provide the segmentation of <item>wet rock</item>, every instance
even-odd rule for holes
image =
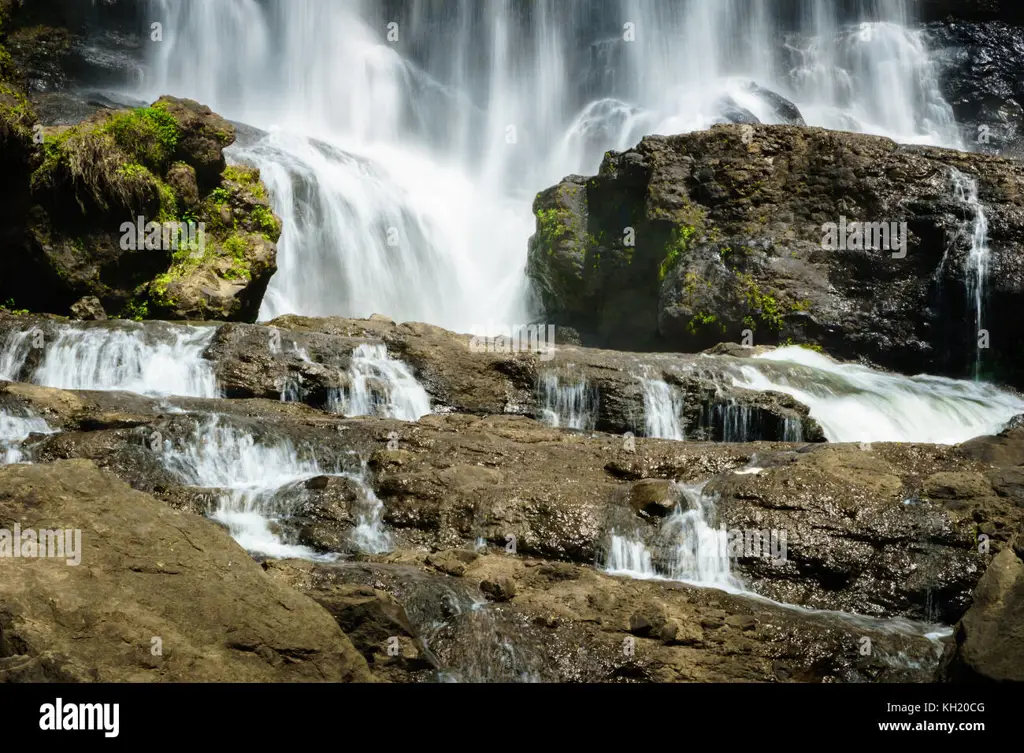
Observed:
[[[515,597],[516,591],[515,582],[511,579],[506,577],[493,580],[483,580],[480,584],[480,589],[491,601],[498,602],[506,602],[510,601]]]
[[[327,582],[371,585],[392,595],[405,609],[415,633],[429,645],[440,663],[441,677],[477,682],[523,681],[584,682],[778,681],[778,667],[784,668],[788,679],[807,682],[887,680],[928,681],[938,662],[937,646],[925,638],[849,623],[831,616],[804,614],[758,601],[678,584],[659,584],[612,577],[581,567],[575,579],[552,580],[518,559],[488,555],[475,561],[464,579],[455,580],[415,565],[413,553],[396,552],[389,558],[411,564],[369,563],[313,566],[314,577],[305,592],[316,600]],[[452,592],[452,586],[466,587],[470,575],[477,582],[509,578],[517,584],[515,601],[469,608],[480,595],[469,591]],[[705,639],[700,623],[714,617],[722,626],[732,616],[737,627],[722,631],[719,641]],[[875,648],[873,656],[860,656],[858,640],[868,634]],[[439,607],[446,602],[456,608],[445,611]]]
[[[1016,161],[934,148],[906,147],[887,139],[810,127],[727,124],[689,135],[645,138],[635,149],[607,155],[597,177],[573,177],[537,195],[537,233],[531,240],[527,271],[552,323],[579,329],[588,345],[615,349],[699,351],[722,342],[811,345],[843,360],[862,359],[903,373],[973,374],[978,338],[962,272],[970,249],[970,231],[964,232],[964,207],[954,196],[954,170],[976,181],[989,222],[991,262],[1003,272],[987,290],[987,320],[1005,353],[1024,346],[1011,323],[1024,286],[1024,265],[1013,251],[1024,238],[1024,204],[1010,187],[1024,181],[1024,169]],[[906,249],[892,239],[885,249],[882,233],[865,248],[838,243],[839,226],[846,222],[894,223],[900,233],[906,222]],[[984,365],[993,379],[1024,385],[1024,378],[1011,359]],[[623,223],[634,231],[635,245],[625,243]],[[834,249],[827,240],[830,226],[837,239]]]
[[[637,482],[630,488],[629,497],[629,503],[637,512],[647,516],[660,517],[665,517],[677,506],[677,500],[671,482],[657,479],[648,479]]]

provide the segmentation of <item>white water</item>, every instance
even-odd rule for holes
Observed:
[[[248,551],[273,558],[336,559],[336,554],[318,554],[308,547],[283,541],[275,526],[277,522],[290,516],[304,500],[304,482],[319,476],[332,476],[346,478],[354,482],[362,494],[362,509],[358,510],[358,522],[349,535],[356,550],[369,553],[390,551],[391,539],[383,524],[383,505],[365,479],[365,466],[361,473],[349,473],[338,467],[324,468],[306,449],[301,451],[288,439],[280,438],[270,442],[259,442],[251,433],[223,423],[219,418],[210,416],[182,446],[165,439],[160,446],[161,458],[166,468],[185,485],[218,491],[218,504],[211,517],[226,526],[235,540]]]
[[[703,492],[705,484],[675,484],[683,502],[663,523],[657,534],[653,549],[637,534],[622,536],[613,531],[602,568],[607,574],[645,580],[664,580],[720,590],[809,615],[822,615],[837,618],[853,626],[895,634],[922,636],[936,643],[939,654],[944,646],[941,641],[952,634],[952,629],[941,625],[917,622],[903,618],[879,618],[832,610],[814,609],[777,601],[751,591],[732,570],[732,555],[728,532],[724,527],[714,528],[715,499]],[[754,465],[737,472],[753,474],[762,471]]]
[[[598,405],[597,395],[584,378],[573,379],[564,385],[559,375],[548,373],[539,378],[538,391],[539,420],[552,427],[587,431],[594,430],[597,421]]]
[[[377,0],[153,0],[153,17],[163,20],[165,41],[151,45],[154,75],[143,87],[150,98],[166,92],[198,99],[225,115],[271,131],[261,143],[235,148],[232,157],[261,167],[285,226],[275,275],[261,313],[264,319],[286,313],[363,316],[381,312],[397,319],[426,321],[460,331],[479,321],[526,321],[525,254],[535,224],[530,209],[534,193],[570,173],[594,173],[606,150],[627,148],[649,133],[681,133],[721,123],[723,110],[742,106],[767,123],[784,120],[766,97],[749,88],[751,80],[794,101],[811,125],[884,134],[903,142],[960,144],[950,108],[939,93],[936,70],[920,33],[907,30],[909,0],[877,0],[866,4],[859,23],[842,27],[831,0],[808,0],[797,33],[784,37],[778,3],[741,0],[607,0],[580,5],[563,0],[406,2],[395,18],[384,18]]]
[[[669,385],[664,380],[646,377],[641,379],[644,401],[645,437],[685,441],[685,432],[683,426],[684,397],[677,388]]]
[[[744,388],[788,394],[809,407],[811,417],[817,420],[830,442],[909,442],[956,444],[977,436],[997,434],[1009,419],[1024,412],[1024,399],[988,384],[925,375],[909,377],[872,370],[858,365],[836,363],[824,355],[800,347],[787,347],[738,363],[733,383]]]
[[[0,409],[0,465],[27,462],[27,457],[21,447],[22,443],[32,434],[50,434],[55,433],[44,419],[34,416],[15,415],[4,409]]]
[[[952,177],[954,192],[957,199],[965,208],[965,212],[972,221],[970,240],[971,247],[966,259],[965,279],[967,286],[968,302],[973,310],[974,320],[974,330],[980,338],[980,332],[983,328],[983,314],[985,291],[990,257],[988,241],[988,221],[984,206],[979,199],[977,180],[953,168]],[[981,351],[980,347],[976,350],[975,377],[979,376],[980,371]]]
[[[277,533],[273,531],[271,524],[289,512],[281,507],[280,492],[324,473],[316,461],[310,458],[300,458],[293,443],[283,439],[271,444],[258,443],[251,434],[223,424],[215,417],[209,419],[184,446],[178,446],[167,440],[163,442],[162,457],[164,465],[185,485],[218,490],[218,505],[210,517],[227,526],[234,539],[247,551],[277,558],[299,558],[316,559],[317,555],[307,547],[283,543]]]
[[[10,334],[0,351],[0,378],[32,382],[44,386],[63,389],[120,391],[159,396],[217,397],[218,393],[213,364],[202,356],[216,332],[215,328],[165,325],[145,328],[138,324],[119,323],[116,328],[64,326],[54,338],[38,330]],[[32,374],[24,374],[26,359],[37,343],[45,349],[41,362]]]
[[[372,487],[366,480],[368,471],[364,465],[360,474],[345,474],[345,477],[355,482],[360,490],[364,504],[363,509],[359,510],[357,524],[350,535],[353,544],[358,551],[369,554],[378,554],[390,551],[393,547],[393,540],[385,526],[383,520],[385,509],[383,503],[377,496]]]
[[[25,331],[14,331],[9,333],[0,347],[0,380],[13,381],[22,381],[24,377],[23,371],[31,350],[36,345],[45,343],[41,331],[27,330]]]
[[[431,413],[430,397],[405,363],[391,358],[383,344],[370,345],[364,343],[354,350],[349,372],[349,388],[331,395],[331,411],[350,417],[357,416],[377,416],[413,422]]]
[[[745,592],[742,582],[732,574],[727,530],[714,527],[714,500],[703,493],[704,484],[692,485],[676,484],[675,489],[680,498],[680,504],[662,524],[658,532],[658,540],[653,552],[644,541],[634,536],[622,536],[613,533],[604,565],[605,572],[642,579],[661,579],[677,581],[739,593]]]

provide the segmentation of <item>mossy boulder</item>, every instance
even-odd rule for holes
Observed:
[[[537,231],[530,244],[527,270],[550,323],[579,330],[586,345],[614,349],[698,352],[728,341],[750,345],[805,345],[843,360],[863,360],[901,372],[974,376],[980,339],[992,344],[982,352],[980,376],[1024,386],[1024,367],[1012,356],[1024,347],[1024,337],[1014,323],[1024,299],[1024,167],[1019,161],[930,147],[902,146],[886,138],[798,126],[728,125],[686,135],[645,138],[635,149],[607,155],[596,177],[571,176],[537,196]],[[957,186],[973,181],[988,221],[988,267],[981,327],[976,321],[970,262],[976,211]],[[855,231],[853,223],[869,223],[870,230]]]
[[[254,320],[276,262],[276,243],[282,226],[271,210],[257,170],[227,167],[223,152],[236,138],[232,125],[199,103],[165,96],[149,107],[96,114],[74,127],[35,129],[29,114],[13,123],[22,130],[15,132],[31,168],[22,178],[31,203],[16,239],[9,239],[0,255],[0,294],[31,310],[64,314],[81,298],[94,295],[108,312],[131,318],[146,318]]]

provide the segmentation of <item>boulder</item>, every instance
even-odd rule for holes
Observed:
[[[218,526],[199,517],[178,512],[97,469],[92,463],[80,460],[43,465],[10,466],[0,469],[0,530],[60,529],[75,532],[80,545],[75,558],[0,558],[0,681],[195,682],[372,681],[367,665],[328,613],[308,598],[269,577]]]
[[[943,677],[954,682],[1024,682],[1024,656],[1021,651],[1024,640],[1024,565],[1018,553],[1007,547],[994,559],[977,585],[971,607],[955,627],[955,643],[948,648],[943,665]]]
[[[995,346],[982,354],[981,374],[997,380],[1024,385],[1024,372],[1008,355],[1024,346],[1020,333],[1010,326],[1024,287],[1024,264],[1015,249],[1024,242],[1024,202],[1018,189],[1024,177],[1024,167],[1012,160],[927,147],[901,146],[885,138],[794,126],[721,126],[683,136],[647,137],[635,149],[607,155],[597,177],[572,176],[536,197],[537,234],[530,241],[528,273],[551,322],[578,329],[587,345],[630,350],[700,351],[725,341],[755,345],[806,344],[842,360],[865,360],[899,372],[974,376],[980,325],[975,320],[968,265],[975,214],[956,187],[974,181],[989,224],[990,267],[983,324]],[[872,223],[869,240],[852,223]]]

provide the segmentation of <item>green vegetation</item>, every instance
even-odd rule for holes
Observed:
[[[149,317],[149,311],[147,302],[133,299],[126,303],[118,318],[139,321],[143,321]]]
[[[695,238],[701,233],[701,228],[694,226],[681,226],[673,230],[671,238],[666,248],[666,255],[659,268],[659,279],[663,281],[671,271],[689,251]]]
[[[233,182],[242,186],[250,192],[256,198],[264,201],[267,197],[265,188],[260,178],[259,169],[242,166],[228,166],[223,173],[223,178],[227,181]]]
[[[158,105],[152,107],[130,110],[115,114],[101,127],[102,131],[111,135],[114,141],[129,157],[151,168],[165,168],[175,151],[181,135],[179,126],[173,117]]]
[[[0,310],[17,316],[26,315],[31,312],[27,309],[17,309],[14,298],[9,298],[4,304],[0,304]]]
[[[759,322],[775,332],[781,331],[783,323],[783,316],[778,302],[773,296],[763,293],[751,274],[740,274],[738,279],[750,313],[743,321],[750,329],[756,330]]]
[[[547,210],[540,210],[536,213],[538,221],[538,234],[542,246],[547,249],[549,255],[553,255],[555,249],[559,243],[572,234],[572,224],[574,217],[570,211],[563,209],[551,209]]]
[[[784,342],[780,343],[780,347],[799,347],[819,353],[824,354],[824,349],[820,345],[813,343],[797,343],[792,337],[788,337]]]
[[[268,208],[261,205],[257,205],[251,210],[250,215],[253,219],[255,224],[268,240],[274,240],[279,237],[282,229],[280,224],[273,214]]]

